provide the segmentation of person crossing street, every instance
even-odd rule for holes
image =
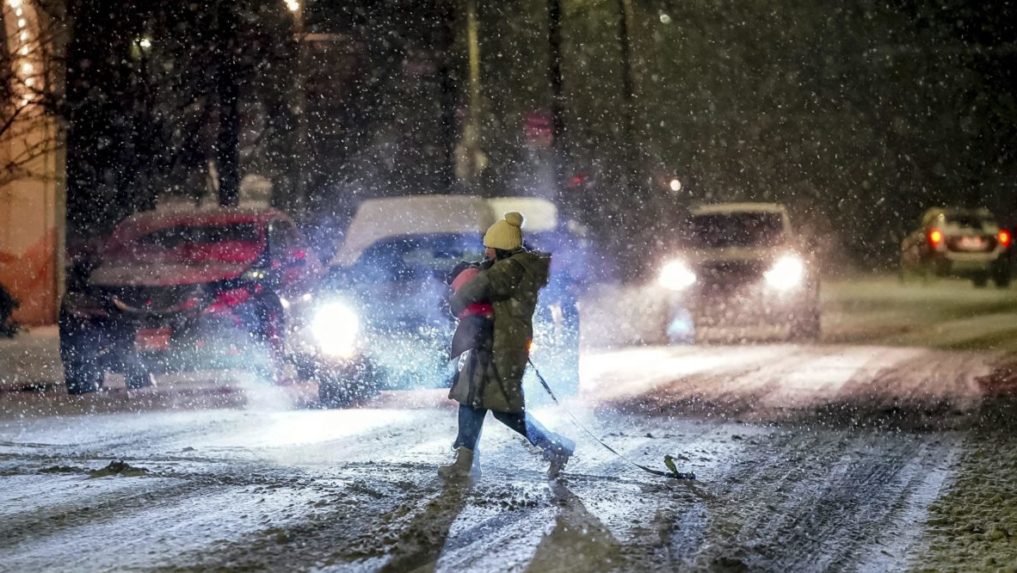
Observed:
[[[452,312],[458,317],[472,307],[489,304],[493,309],[493,317],[477,325],[477,315],[471,316],[473,332],[466,356],[452,386],[449,397],[459,402],[457,438],[454,443],[454,462],[439,468],[439,474],[448,480],[479,475],[478,445],[487,411],[492,411],[495,418],[523,436],[542,451],[544,459],[549,462],[548,477],[557,478],[574,452],[575,444],[572,440],[549,431],[527,412],[522,385],[522,379],[528,360],[533,331],[532,320],[540,289],[547,284],[550,266],[550,254],[523,249],[522,230],[524,219],[521,213],[511,212],[490,227],[484,236],[485,260],[473,277],[455,291],[450,302]]]

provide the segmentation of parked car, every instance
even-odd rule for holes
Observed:
[[[670,292],[672,298],[666,326],[669,338],[673,340],[695,340],[703,327],[733,327],[776,324],[786,326],[788,336],[794,339],[815,340],[820,335],[819,278],[818,269],[805,243],[795,235],[787,209],[783,205],[764,203],[721,203],[694,207],[690,212],[687,223],[679,234],[676,250],[661,268],[657,282]]]
[[[61,304],[59,321],[61,354],[67,389],[72,395],[99,390],[107,372],[123,373],[129,389],[151,385],[155,373],[212,368],[250,367],[266,377],[276,380],[285,361],[298,358],[290,352],[289,335],[296,327],[292,320],[300,306],[307,304],[324,267],[310,252],[298,228],[288,216],[274,209],[213,209],[145,212],[125,219],[77,271]]]
[[[507,210],[518,209],[528,216],[523,235],[537,239],[558,226],[555,205],[537,198],[521,198],[515,203],[472,196],[422,195],[367,200],[360,205],[331,265],[308,322],[311,326],[308,347],[314,351],[321,402],[327,405],[340,405],[382,389],[434,388],[448,385],[457,368],[449,359],[449,348],[455,324],[448,307],[450,273],[461,261],[480,261],[483,257],[482,233]],[[541,294],[542,308],[535,327],[535,356],[574,357],[573,376],[555,378],[566,391],[578,386],[578,317],[574,303],[547,290]],[[564,310],[551,311],[554,304],[573,305]]]
[[[1007,288],[1011,283],[1012,235],[1009,230],[1000,226],[991,212],[986,209],[937,208],[925,210],[917,229],[907,235],[901,243],[900,267],[902,281],[914,277],[925,279],[950,276],[971,279],[976,287],[985,287],[990,279],[1000,288]]]

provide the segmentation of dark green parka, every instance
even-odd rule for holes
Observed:
[[[453,313],[457,314],[469,304],[490,302],[494,309],[493,336],[470,351],[450,390],[450,398],[468,406],[512,413],[522,412],[524,407],[522,379],[528,359],[529,348],[533,330],[532,320],[540,289],[547,284],[550,264],[550,255],[533,251],[519,250],[496,262],[463,287],[452,297],[451,306]]]

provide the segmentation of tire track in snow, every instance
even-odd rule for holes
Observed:
[[[818,570],[845,570],[881,547],[891,547],[909,535],[912,543],[918,542],[913,523],[932,499],[927,489],[939,487],[946,472],[943,460],[949,460],[957,447],[958,438],[919,434],[908,436],[896,433],[874,434],[855,431],[800,428],[782,431],[756,443],[755,459],[723,478],[717,498],[723,502],[711,504],[710,543],[695,557],[694,570],[713,570],[719,567],[765,571]],[[887,534],[895,537],[885,544]]]
[[[967,414],[976,411],[982,395],[977,380],[990,374],[1003,355],[995,352],[938,351],[914,348],[820,346],[803,347],[782,345],[748,349],[753,359],[736,359],[746,351],[743,347],[707,347],[701,350],[709,358],[699,361],[684,348],[670,349],[670,358],[650,367],[638,359],[644,349],[629,357],[628,351],[616,352],[591,366],[591,395],[625,412],[653,415],[688,415],[737,419],[760,422],[827,418],[831,422],[842,423],[857,419],[893,418],[894,409],[928,410],[928,415]],[[695,364],[678,368],[677,363],[687,358]],[[665,368],[674,368],[670,376]]]

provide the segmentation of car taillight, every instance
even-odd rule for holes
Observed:
[[[226,311],[247,301],[251,298],[252,294],[251,290],[247,288],[237,288],[224,291],[218,294],[214,300],[209,306],[205,308],[204,312],[209,313],[214,313]]]
[[[1012,237],[1009,231],[1005,230],[1000,230],[998,233],[997,239],[1000,246],[1004,248],[1008,248],[1012,242]]]
[[[928,234],[928,242],[932,248],[937,249],[942,245],[944,240],[944,236],[941,230],[937,229],[932,229]]]

